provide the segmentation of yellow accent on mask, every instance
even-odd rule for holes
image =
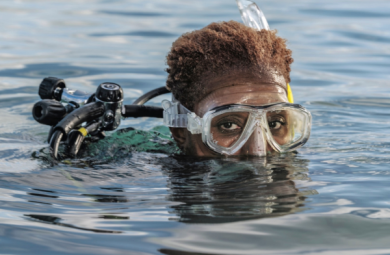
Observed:
[[[291,88],[288,82],[287,84],[287,95],[289,103],[294,103],[294,100]],[[292,137],[294,137],[295,136],[295,132],[293,127],[292,132]]]
[[[88,132],[83,126],[82,128],[81,128],[78,130],[84,137],[87,136]]]
[[[291,88],[288,82],[287,84],[287,96],[289,103],[294,103],[294,100]]]

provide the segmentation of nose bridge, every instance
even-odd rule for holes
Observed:
[[[265,111],[263,110],[258,110],[255,115],[256,126],[259,127],[261,125],[262,121],[265,116],[263,115],[265,115]]]
[[[266,141],[264,137],[264,133],[262,128],[260,124],[261,124],[261,118],[257,119],[256,120],[256,125],[251,135],[247,141],[241,149],[241,154],[255,156],[265,156],[266,154]]]

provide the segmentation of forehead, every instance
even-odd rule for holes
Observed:
[[[246,84],[238,84],[234,86],[219,88],[213,91],[199,102],[195,107],[195,112],[198,116],[202,116],[208,111],[218,106],[230,104],[236,104],[257,105],[255,106],[281,102],[288,102],[285,90],[279,86],[275,85],[259,85],[255,86]]]
[[[283,76],[277,72],[270,70],[261,72],[248,69],[242,69],[232,68],[220,74],[213,74],[205,75],[201,80],[204,90],[205,96],[195,104],[194,109],[195,113],[199,116],[203,116],[207,111],[215,107],[228,104],[238,104],[261,105],[279,102],[287,102],[286,86],[286,82]]]
[[[285,90],[281,87],[277,85],[273,84],[264,84],[258,85],[245,83],[241,84],[238,83],[233,86],[225,87],[219,87],[212,91],[205,97],[198,102],[195,106],[195,112],[198,116],[202,116],[208,111],[216,107],[229,104],[237,104],[256,105],[256,106],[280,102],[288,102],[287,97]]]

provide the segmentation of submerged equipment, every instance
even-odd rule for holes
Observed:
[[[72,157],[76,157],[86,136],[88,135],[93,138],[100,139],[105,137],[104,131],[111,131],[117,129],[121,123],[121,119],[127,117],[150,117],[163,118],[163,110],[161,107],[145,106],[146,102],[155,97],[170,92],[164,87],[153,90],[137,99],[132,105],[123,105],[124,92],[119,84],[107,82],[100,84],[94,94],[88,94],[80,91],[67,88],[64,80],[53,77],[47,77],[40,83],[38,94],[42,100],[38,102],[33,106],[32,113],[34,119],[41,124],[52,126],[48,138],[53,158],[57,158],[59,145],[63,141],[67,146],[67,153]]]

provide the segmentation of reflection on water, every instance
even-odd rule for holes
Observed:
[[[65,163],[61,162],[40,172],[17,174],[0,177],[3,197],[10,198],[0,204],[3,215],[10,215],[10,219],[2,225],[7,229],[11,229],[22,222],[24,226],[18,235],[25,235],[31,228],[42,227],[56,231],[56,229],[68,232],[68,242],[73,243],[78,242],[78,234],[86,232],[109,236],[103,237],[115,243],[119,242],[117,235],[129,236],[139,238],[145,235],[152,236],[170,236],[169,229],[177,227],[179,223],[191,223],[212,224],[231,223],[286,215],[304,210],[306,197],[318,193],[313,189],[296,186],[295,181],[308,181],[308,161],[294,154],[264,158],[226,159],[204,159],[137,152],[133,152],[132,156],[119,163],[99,163],[82,168],[77,160]],[[35,248],[49,247],[46,242],[36,241],[46,238],[46,233],[37,234],[37,239],[26,241]],[[93,247],[94,254],[106,254],[102,251],[98,251],[99,243],[95,243]],[[136,243],[126,244],[126,249],[137,250]],[[85,252],[75,246],[74,252]],[[10,212],[19,210],[18,216]],[[145,241],[138,240],[146,245]]]
[[[172,158],[169,158],[170,163],[163,162],[163,170],[168,177],[168,186],[170,190],[169,200],[182,203],[171,207],[173,213],[177,214],[179,221],[191,223],[218,223],[284,215],[290,213],[301,211],[305,198],[296,187],[293,180],[298,175],[301,179],[308,180],[307,173],[307,161],[288,156],[281,158],[273,158],[267,159],[263,158],[241,159],[209,160],[199,161],[199,159],[178,159],[172,167]]]
[[[145,203],[160,203],[169,205],[169,220],[190,223],[222,223],[277,216],[298,212],[303,210],[306,195],[316,194],[315,190],[300,191],[295,185],[294,180],[308,180],[308,161],[291,154],[279,157],[236,159],[204,159],[175,156],[163,156],[157,157],[152,154],[133,155],[137,160],[126,161],[123,165],[117,165],[107,169],[107,165],[97,165],[83,171],[73,167],[60,164],[42,173],[15,175],[11,177],[4,177],[0,179],[3,183],[12,184],[13,189],[19,187],[19,203],[37,212],[23,215],[28,219],[61,226],[98,232],[107,232],[118,233],[124,231],[113,229],[99,229],[100,224],[108,224],[112,220],[127,220],[133,218],[128,213],[135,209],[134,204]],[[84,217],[76,220],[76,224],[64,223],[77,207],[77,211],[92,210],[95,214],[101,209],[109,209],[109,214],[102,212],[92,218],[99,218],[99,224],[89,222],[88,227],[83,227],[89,220]],[[144,185],[151,186],[150,179],[155,179],[157,185],[149,188]],[[160,196],[166,196],[166,202],[162,201]],[[50,208],[51,214],[47,212],[44,208]],[[59,212],[70,213],[60,216]],[[45,214],[38,214],[38,210]]]
[[[208,159],[197,158],[180,155],[165,157],[150,157],[148,163],[150,167],[161,169],[166,178],[168,190],[167,200],[178,203],[177,205],[171,206],[169,212],[177,215],[177,218],[170,218],[181,222],[192,223],[218,223],[279,216],[304,210],[305,195],[295,185],[294,180],[309,181],[308,172],[308,165],[309,161],[298,157],[293,153],[263,157]],[[68,159],[58,162],[52,159],[47,148],[33,153],[34,157],[54,167],[59,163],[64,163],[74,167],[92,167],[100,170],[99,175],[103,169],[114,162],[119,163],[124,161],[128,168],[128,173],[115,175],[121,179],[132,176],[132,171],[139,170],[136,166],[143,168],[138,156],[134,155],[142,151],[172,154],[180,152],[169,136],[169,130],[165,127],[157,127],[150,131],[143,131],[131,129],[120,130],[103,140],[93,143],[86,143],[80,157],[72,160]],[[128,203],[126,189],[113,187],[101,187],[99,188],[116,194],[80,194],[100,203]],[[60,172],[76,184],[85,182],[85,178],[96,178],[96,176],[90,176],[90,171],[83,172],[83,178],[69,174],[67,170],[60,168]],[[59,221],[57,217],[41,217],[37,215],[27,215],[34,219],[46,219],[54,224]],[[48,195],[37,193],[27,193],[31,195],[54,198],[59,198],[58,196]],[[305,190],[305,194],[316,194],[315,190]],[[55,191],[50,191],[34,188],[34,190],[56,193]],[[62,154],[63,159],[67,156]],[[137,160],[131,157],[135,156]]]

